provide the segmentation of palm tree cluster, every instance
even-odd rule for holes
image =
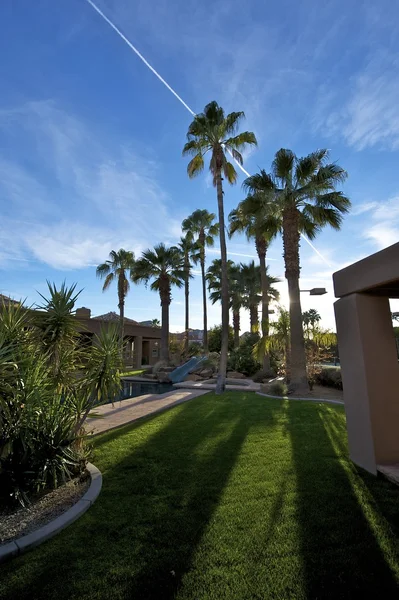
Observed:
[[[299,285],[300,269],[300,236],[305,235],[311,240],[327,225],[339,231],[343,216],[350,208],[350,200],[336,187],[348,177],[346,171],[335,163],[329,161],[328,151],[324,149],[318,150],[302,158],[298,157],[290,150],[282,148],[276,153],[269,172],[263,169],[245,180],[243,186],[247,196],[230,215],[230,235],[241,231],[254,240],[260,263],[262,288],[262,335],[267,340],[269,326],[268,311],[268,284],[266,274],[266,253],[274,238],[281,233],[283,241],[285,269],[290,301],[289,311],[290,323],[290,386],[298,391],[307,387],[306,360]],[[229,293],[224,211],[222,182],[224,178],[232,185],[237,181],[237,173],[229,156],[241,167],[243,163],[242,152],[247,146],[257,146],[256,136],[251,132],[237,132],[240,122],[244,116],[244,112],[235,112],[225,115],[223,108],[214,101],[206,106],[203,112],[195,116],[189,127],[183,153],[193,156],[187,167],[188,177],[194,177],[204,169],[206,153],[210,157],[209,166],[217,192],[221,257],[222,345],[218,391],[223,391],[227,360]],[[268,364],[267,354],[264,358],[264,367]]]
[[[298,392],[307,385],[305,346],[299,287],[300,267],[300,239],[302,234],[312,241],[326,224],[337,230],[340,228],[343,216],[350,208],[350,200],[336,187],[348,177],[344,169],[329,160],[328,151],[324,149],[318,150],[302,158],[296,156],[291,150],[281,149],[276,153],[269,172],[263,169],[245,179],[243,186],[246,196],[229,215],[227,228],[225,222],[223,180],[232,185],[238,180],[235,165],[242,166],[244,149],[258,144],[255,135],[249,131],[238,131],[244,116],[243,112],[226,113],[214,100],[206,106],[203,112],[196,115],[189,126],[183,154],[192,156],[186,170],[190,179],[201,173],[205,166],[205,156],[209,156],[209,167],[217,194],[217,215],[204,209],[197,209],[183,221],[181,238],[177,246],[167,247],[162,243],[144,252],[136,262],[132,251],[111,252],[109,260],[97,268],[98,277],[105,277],[104,291],[113,280],[117,280],[120,317],[120,339],[123,340],[124,304],[130,281],[151,283],[151,289],[159,293],[162,311],[161,357],[168,361],[169,317],[172,286],[185,288],[185,351],[188,352],[189,336],[189,289],[193,263],[200,265],[202,284],[204,353],[208,351],[207,326],[207,283],[212,303],[221,301],[222,331],[221,353],[216,391],[220,393],[225,387],[228,350],[229,312],[232,311],[236,345],[239,339],[240,308],[249,309],[251,331],[262,334],[258,348],[263,348],[262,358],[264,371],[270,369],[269,348],[269,302],[279,297],[273,285],[278,281],[268,273],[267,253],[274,240],[281,235],[283,240],[285,271],[289,294],[289,335],[290,384]],[[230,237],[236,234],[244,234],[253,242],[260,264],[237,265],[227,258],[226,231]],[[220,256],[206,271],[206,248],[213,246],[216,236],[219,236]],[[258,311],[259,303],[262,307],[260,326]]]
[[[252,261],[248,264],[236,264],[232,261],[228,259],[229,303],[229,307],[232,312],[232,317],[234,336],[234,347],[238,348],[240,340],[240,309],[246,309],[249,311],[251,332],[255,334],[259,334],[259,317],[258,310],[262,297],[261,274],[261,268]],[[221,301],[221,259],[215,259],[207,270],[206,277],[210,294],[210,299],[213,304]],[[272,286],[279,281],[278,279],[267,274],[268,303],[279,301],[279,291]]]

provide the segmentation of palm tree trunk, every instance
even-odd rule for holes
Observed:
[[[171,299],[170,288],[170,284],[165,282],[160,290],[161,306],[161,343],[160,356],[161,360],[165,361],[169,364],[169,307]]]
[[[203,345],[204,353],[207,354],[208,352],[208,343],[207,320],[207,296],[206,289],[205,266],[205,250],[201,247],[201,266],[202,284],[203,306]]]
[[[224,213],[222,180],[221,173],[221,160],[218,166],[216,176],[217,197],[218,207],[221,260],[221,289],[222,321],[222,328],[221,351],[220,357],[219,370],[215,393],[219,394],[223,393],[225,389],[225,385],[227,366],[228,353],[229,321],[229,299],[228,282],[227,259]]]
[[[239,347],[240,339],[240,333],[239,335],[240,329],[240,314],[239,310],[233,310],[233,319],[234,339],[234,347],[237,348]]]
[[[252,334],[257,333],[258,333],[259,329],[259,322],[258,307],[256,304],[252,304],[249,308],[250,312],[250,324],[251,332]]]
[[[297,392],[304,392],[308,390],[308,384],[306,370],[306,360],[299,284],[300,269],[299,250],[300,243],[299,224],[299,214],[296,207],[289,207],[283,211],[283,238],[285,269],[285,275],[288,283],[288,287],[290,304],[290,337],[291,341],[290,364],[290,387]]]
[[[261,323],[262,337],[265,341],[269,335],[269,287],[267,275],[266,258],[267,244],[263,239],[261,240],[257,240],[257,250],[259,259],[261,280],[262,300],[262,321]],[[262,367],[264,371],[270,371],[270,356],[266,349],[263,356]]]
[[[185,331],[184,352],[186,357],[188,356],[189,342],[189,279],[188,274],[186,274],[185,279]]]
[[[119,274],[118,281],[118,296],[119,304],[118,302],[119,312],[119,333],[122,359],[123,359],[124,345],[124,312],[125,298],[124,291],[125,293],[124,278],[124,274]]]

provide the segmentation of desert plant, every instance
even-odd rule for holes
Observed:
[[[280,381],[274,381],[269,387],[269,392],[271,396],[276,396],[283,397],[287,396],[288,392],[288,387],[284,382]]]
[[[111,398],[120,389],[119,370],[120,366],[119,337],[116,329],[102,333],[91,348],[85,348],[80,344],[73,315],[75,302],[78,296],[75,292],[75,286],[67,287],[64,283],[60,289],[48,283],[49,293],[39,311],[26,309],[22,304],[1,306],[0,314],[0,502],[27,502],[32,494],[49,487],[56,487],[68,478],[81,472],[87,459],[87,446],[82,439],[81,427],[90,409],[96,401]]]
[[[229,356],[228,363],[228,369],[236,371],[242,373],[245,375],[250,376],[259,371],[261,366],[261,364],[255,359],[253,355],[253,351],[252,347],[248,344],[244,344],[237,348],[232,351]]]

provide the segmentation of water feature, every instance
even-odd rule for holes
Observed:
[[[141,381],[136,381],[122,380],[122,386],[121,391],[117,398],[113,400],[115,402],[130,398],[148,394],[162,394],[173,390],[174,388],[171,383],[161,383],[154,381],[143,382]]]

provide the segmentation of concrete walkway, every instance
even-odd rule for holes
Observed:
[[[160,394],[148,394],[114,403],[114,406],[108,404],[97,407],[91,411],[102,418],[88,418],[85,423],[86,431],[95,435],[121,426],[134,421],[148,415],[159,412],[165,409],[187,401],[207,393],[207,390],[182,390],[184,389]]]

